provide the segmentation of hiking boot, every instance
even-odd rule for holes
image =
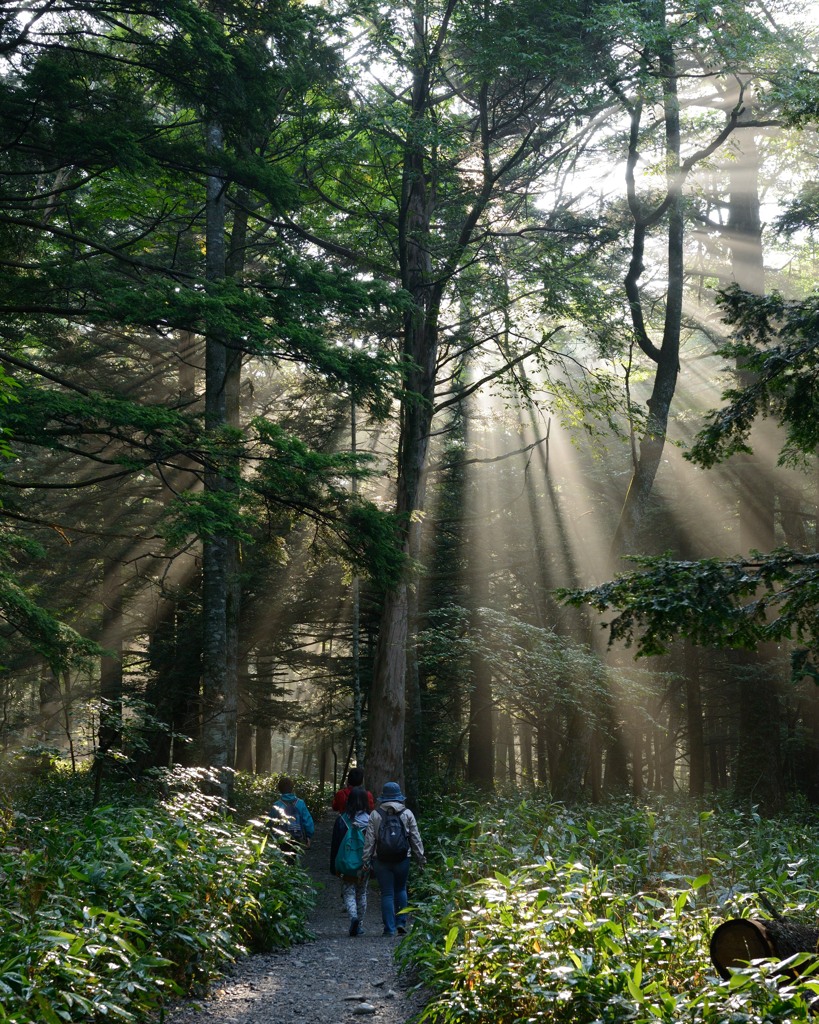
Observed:
[[[349,929],[349,937],[356,937],[359,933],[360,927],[360,923],[358,919],[352,919]]]

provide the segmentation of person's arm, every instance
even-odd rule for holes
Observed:
[[[331,807],[336,813],[343,813],[346,807],[347,795],[347,791],[343,788],[337,791],[333,799]]]
[[[346,824],[344,821],[343,816],[339,816],[335,821],[331,838],[330,859],[330,864],[329,869],[331,874],[336,875],[335,860],[343,837],[343,833],[346,828]]]
[[[302,827],[308,839],[312,839],[315,829],[314,821],[311,814],[306,804],[303,800],[299,800],[302,823]]]
[[[375,808],[375,801],[373,795],[370,791],[367,791],[368,803],[368,808],[371,814]]]
[[[402,814],[412,852],[414,857],[418,862],[420,866],[424,866],[426,862],[423,843],[415,816],[411,810],[405,809]]]
[[[365,834],[365,838],[363,854],[363,863],[365,868],[370,868],[374,857],[377,834],[378,824],[380,817],[379,813],[374,810],[370,815]]]

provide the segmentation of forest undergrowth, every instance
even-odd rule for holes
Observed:
[[[261,783],[237,776],[234,814],[226,814],[223,800],[201,792],[205,772],[180,769],[156,773],[136,784],[126,779],[104,788],[103,801],[92,807],[93,784],[89,773],[68,773],[43,755],[35,760],[21,755],[0,767],[0,1021],[12,1024],[88,1024],[99,1021],[134,1022],[152,1018],[177,997],[204,992],[232,961],[244,954],[284,947],[305,938],[313,894],[307,874],[280,850],[262,815],[274,800],[275,778]]]
[[[568,808],[543,798],[518,793],[489,798],[435,796],[418,808],[430,866],[413,877],[413,927],[397,949],[400,962],[431,994],[421,1018],[429,1024],[593,1024],[615,1022],[813,1022],[819,989],[814,956],[799,957],[798,974],[766,960],[735,971],[729,981],[721,981],[709,958],[709,939],[716,926],[730,917],[766,917],[773,907],[783,916],[815,925],[818,917],[819,827],[807,807],[772,820],[716,800],[709,808],[679,800],[615,801],[602,806]],[[237,775],[233,813],[200,791],[201,773],[175,769],[138,784],[121,782],[91,807],[92,780],[47,766],[34,773],[20,760],[0,768],[0,1021],[15,1024],[149,1020],[179,996],[202,992],[239,956],[304,941],[313,895],[309,878],[277,845],[261,818],[274,797],[275,779]],[[317,813],[330,795],[306,782],[298,788]]]
[[[544,800],[518,797],[435,802],[422,820],[433,867],[416,891],[415,927],[398,952],[404,964],[413,964],[433,996],[422,1015],[429,1024],[508,1024],[541,1021],[557,1024],[680,1022],[769,1022],[814,1021],[819,987],[816,958],[806,953],[786,963],[798,967],[798,976],[784,975],[773,961],[761,961],[734,971],[729,981],[721,981],[709,957],[709,939],[717,924],[732,917],[769,917],[766,903],[781,915],[815,925],[819,916],[819,826],[810,810],[765,821],[754,810],[716,804],[708,809],[680,800],[625,801],[573,810]]]

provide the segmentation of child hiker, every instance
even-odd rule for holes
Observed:
[[[364,836],[369,820],[369,802],[367,792],[361,785],[352,789],[347,798],[345,809],[336,820],[331,838],[330,871],[341,879],[342,899],[350,919],[348,935],[352,937],[363,934],[363,924],[367,906],[367,892],[369,872],[364,870],[363,861]]]

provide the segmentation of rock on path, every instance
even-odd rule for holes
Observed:
[[[328,873],[329,847],[334,815],[328,813],[318,823],[314,840],[304,859],[318,893],[310,924],[316,940],[279,952],[248,957],[236,964],[205,999],[183,1003],[165,1017],[167,1024],[342,1024],[348,1022],[372,1020],[380,1024],[406,1024],[423,1006],[422,994],[409,988],[398,975],[393,956],[396,939],[382,937],[378,888],[371,881],[365,935],[352,938],[348,937],[348,918],[341,905],[339,883]]]

